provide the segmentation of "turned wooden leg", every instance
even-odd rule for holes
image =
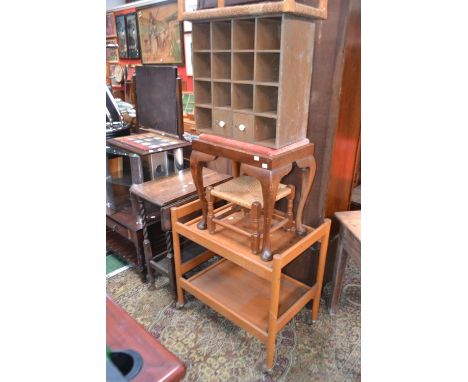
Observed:
[[[261,258],[265,261],[272,261],[271,240],[270,233],[273,213],[278,187],[282,178],[291,171],[292,164],[290,163],[282,167],[272,170],[262,168],[244,164],[243,167],[243,171],[247,174],[256,178],[260,181],[262,187],[263,203],[263,241]]]
[[[251,236],[251,249],[252,253],[257,254],[260,248],[260,226],[259,221],[260,223],[261,209],[261,204],[257,201],[252,204],[250,212],[250,218],[252,226],[253,233]]]
[[[207,213],[207,205],[204,193],[203,178],[202,170],[206,163],[215,159],[216,159],[216,156],[208,154],[194,150],[192,150],[190,161],[190,165],[192,176],[197,192],[199,198],[201,202],[202,208],[202,217],[200,221],[197,225],[198,229],[205,230],[207,227],[206,219]]]
[[[167,252],[167,257],[169,261],[168,270],[168,274],[169,282],[171,290],[175,293],[176,291],[175,273],[174,264],[174,256],[173,251],[172,236],[171,231],[165,231],[165,236]]]
[[[291,193],[287,196],[287,214],[288,222],[286,226],[286,230],[289,231],[292,229],[293,225],[293,204],[295,196],[295,186],[293,185],[289,185],[287,186],[291,189]]]
[[[315,296],[313,300],[312,313],[312,320],[317,321],[319,308],[323,281],[323,277],[324,273],[328,247],[329,237],[331,222],[329,219],[325,219],[325,230],[324,234],[320,240],[320,245],[319,262],[317,272],[317,280],[316,278],[317,291]]]
[[[208,209],[207,214],[207,223],[208,229],[210,234],[213,234],[215,231],[216,225],[213,221],[214,213],[213,214],[214,206],[214,199],[212,195],[211,194],[213,187],[209,186],[206,190],[206,194],[207,208]]]
[[[305,205],[307,197],[309,193],[315,176],[316,168],[316,164],[315,157],[311,155],[300,159],[296,161],[297,166],[302,170],[301,190],[301,194],[298,206],[296,217],[296,230],[297,234],[302,236],[306,234],[306,230],[303,228],[302,221],[303,212]]]
[[[155,279],[153,271],[151,267],[150,262],[153,256],[152,251],[151,244],[148,238],[147,225],[147,219],[146,212],[143,201],[139,198],[137,198],[139,215],[141,218],[142,223],[143,241],[143,247],[145,259],[147,276],[148,276],[149,283],[148,290],[155,290]]]

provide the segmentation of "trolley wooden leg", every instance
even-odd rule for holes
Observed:
[[[277,323],[279,303],[280,288],[281,276],[281,268],[280,259],[274,255],[272,276],[271,293],[269,315],[268,335],[267,344],[267,360],[266,365],[269,370],[273,368],[275,349],[275,345],[277,332]]]
[[[329,219],[325,219],[326,224],[324,228],[325,232],[320,241],[320,248],[319,261],[317,275],[317,291],[313,301],[312,312],[312,320],[316,321],[318,317],[323,278],[325,267],[327,253],[329,237],[331,221]]]
[[[179,234],[174,230],[172,232],[173,242],[174,258],[175,268],[176,280],[177,298],[177,302],[176,307],[181,308],[184,304],[184,299],[183,290],[180,284],[180,280],[182,276],[181,271],[181,265],[182,261],[181,254]]]

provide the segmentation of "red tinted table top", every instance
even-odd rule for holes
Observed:
[[[186,371],[185,365],[173,354],[164,347],[140,324],[132,318],[121,308],[108,297],[106,297],[106,344],[112,351],[130,349],[139,352],[143,359],[143,366],[141,371],[131,382],[181,381],[184,376]]]

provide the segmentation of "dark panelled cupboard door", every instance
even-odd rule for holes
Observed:
[[[177,76],[177,66],[136,66],[136,82],[137,112],[138,120],[141,127],[154,129],[166,132],[171,134],[178,135],[178,129]]]

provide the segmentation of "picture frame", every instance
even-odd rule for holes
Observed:
[[[116,36],[115,21],[114,14],[112,13],[107,13],[106,16],[106,37],[114,37]]]
[[[127,35],[126,30],[126,16],[124,15],[120,15],[115,17],[116,21],[116,28],[118,44],[119,56],[122,59],[127,59],[128,57]]]
[[[119,58],[118,51],[118,47],[117,40],[116,38],[112,38],[110,39],[106,39],[106,61],[110,63],[117,63]]]
[[[126,17],[126,34],[127,38],[128,58],[133,59],[140,59],[140,48],[139,43],[138,26],[137,15],[135,11],[135,13],[127,14]]]
[[[184,33],[184,47],[185,61],[186,75],[189,76],[193,76],[192,55],[192,33]]]
[[[169,64],[184,65],[182,29],[182,24],[178,19],[178,9],[177,2],[165,2],[138,10],[138,25],[140,44],[141,59],[143,64]]]

